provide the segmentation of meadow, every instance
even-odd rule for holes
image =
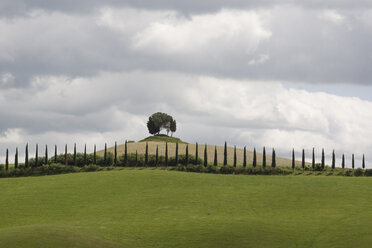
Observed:
[[[0,179],[0,247],[164,247],[370,247],[372,240],[372,197],[370,193],[372,186],[372,179],[365,177],[338,177],[294,175],[288,176],[263,176],[223,175],[170,171],[157,168],[119,168],[112,171],[107,171],[47,176]]]

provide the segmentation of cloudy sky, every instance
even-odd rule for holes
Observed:
[[[80,149],[86,142],[90,148],[95,142],[100,146],[126,140],[138,140],[148,135],[146,125],[147,117],[157,111],[169,113],[177,120],[178,129],[175,135],[187,141],[221,145],[225,141],[239,146],[276,148],[278,155],[289,156],[293,146],[298,152],[304,147],[308,153],[313,146],[319,152],[324,147],[328,156],[335,148],[339,164],[342,152],[349,159],[354,152],[358,159],[365,153],[368,163],[372,161],[372,0],[313,0],[295,1],[291,0],[175,1],[166,0],[152,1],[106,0],[56,1],[0,0],[0,164],[8,147],[12,155],[16,146],[20,147],[21,154],[25,143],[45,145],[78,143]]]

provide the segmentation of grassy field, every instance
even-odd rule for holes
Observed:
[[[126,169],[121,170],[38,177],[0,179],[0,248],[11,247],[135,247],[369,247],[372,242],[372,197],[370,193],[372,182],[371,178],[356,178],[313,176],[247,176],[186,173],[153,169]]]

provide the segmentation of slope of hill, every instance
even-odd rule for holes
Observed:
[[[159,134],[160,135],[150,136],[138,142],[147,142],[151,141],[156,142],[163,142],[174,143],[187,144],[187,142],[185,142],[180,139],[176,137],[173,137],[165,135]]]
[[[149,150],[149,154],[155,154],[157,145],[159,148],[159,155],[165,155],[165,141],[148,141]],[[136,151],[140,154],[145,154],[146,142],[136,142],[132,143],[127,143],[128,153],[135,153]],[[215,146],[211,145],[207,145],[207,149],[208,161],[212,164],[214,157]],[[292,162],[288,159],[279,157],[277,153],[276,161],[278,166],[285,165],[290,166]],[[224,146],[217,146],[217,154],[218,162],[222,164],[223,160]],[[228,164],[233,164],[234,148],[229,146],[227,150],[228,158]],[[244,150],[240,148],[237,148],[237,161],[238,165],[242,165],[243,161],[243,154]],[[168,149],[170,157],[175,156],[176,143],[168,143]],[[205,145],[199,144],[198,149],[198,154],[201,159],[205,158],[204,157],[204,149]],[[253,160],[253,152],[247,150],[247,160],[248,164],[251,164]],[[189,144],[189,154],[195,155],[196,148],[196,144]],[[186,144],[179,144],[179,154],[185,154],[186,148]],[[118,155],[124,154],[125,147],[124,145],[118,145]],[[266,157],[267,165],[270,165],[272,157],[269,155],[271,151],[266,151]],[[257,163],[261,165],[263,154],[258,152],[257,155]],[[109,147],[108,152],[114,153],[114,147]],[[103,156],[104,152],[105,151],[101,150],[96,153]],[[296,161],[296,166],[301,166],[301,161]]]
[[[247,176],[182,173],[151,168],[143,169],[126,168],[122,170],[37,177],[0,179],[0,247],[34,248],[45,247],[61,248],[66,247],[82,248],[87,247],[142,247],[265,247],[370,247],[371,241],[372,218],[370,190],[372,182],[369,178],[355,178],[315,176]]]

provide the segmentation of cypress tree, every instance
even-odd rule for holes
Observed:
[[[93,164],[96,164],[96,143],[94,146],[93,160]]]
[[[187,166],[189,162],[189,154],[188,143],[186,146],[186,150],[185,154],[186,152],[185,157],[185,165]]]
[[[225,140],[224,149],[224,160],[223,165],[226,166],[227,164],[227,143]]]
[[[9,164],[8,155],[9,157],[8,149],[6,149],[6,155],[5,168],[7,172],[9,168]]]
[[[36,144],[35,159],[35,163],[34,167],[37,167],[38,165],[38,144]]]
[[[54,163],[57,163],[57,146],[55,143],[55,150],[54,154],[55,152],[54,157]]]
[[[145,155],[145,166],[148,166],[148,156],[149,158],[148,149],[148,142],[146,142]]]
[[[198,143],[196,142],[195,158],[195,164],[197,165],[199,161],[198,160],[199,156],[198,155]]]
[[[104,165],[106,165],[107,159],[107,143],[105,143],[104,154]]]
[[[243,156],[243,166],[245,169],[247,164],[246,149],[246,145],[243,150],[244,155]]]
[[[128,149],[127,145],[128,143],[126,139],[125,143],[124,156],[124,166],[126,166],[128,162]],[[146,144],[146,155],[148,152],[147,141]],[[147,158],[146,160],[146,167],[147,165]]]
[[[271,164],[272,168],[274,168],[276,167],[276,153],[274,148],[273,147],[272,154],[272,166]]]
[[[254,148],[253,156],[253,160],[252,165],[254,168],[257,166],[257,162],[256,149]]]
[[[355,167],[355,157],[353,153],[352,155],[352,169],[356,168]]]
[[[25,167],[28,168],[29,167],[28,154],[28,143],[26,144],[25,153]]]
[[[46,144],[45,151],[45,165],[49,164],[48,163],[48,147]]]
[[[362,168],[365,169],[365,156],[363,153],[362,164]]]
[[[292,168],[294,171],[295,167],[295,152],[293,148],[292,153]]]
[[[345,157],[343,153],[342,158],[342,169],[346,168],[345,167]]]
[[[135,166],[139,165],[138,164],[138,153],[136,149],[135,160]]]
[[[165,166],[168,166],[168,144],[166,141],[165,154]]]
[[[262,167],[265,168],[266,168],[266,150],[264,146],[263,149],[263,158]]]
[[[16,149],[15,157],[15,161],[14,159],[15,163],[14,161],[15,168],[18,168],[18,146]]]
[[[159,155],[158,146],[157,144],[156,151],[156,157],[155,166],[158,166],[159,159]]]
[[[178,141],[176,144],[175,159],[175,165],[177,166],[179,163],[178,148],[179,148],[178,145]]]
[[[302,168],[304,171],[305,167],[305,151],[303,148],[302,153]]]
[[[86,145],[85,143],[84,150],[84,163],[83,161],[85,167],[86,164],[87,166],[87,154]]]
[[[324,170],[325,166],[325,160],[324,147],[322,150],[321,166],[322,170]]]
[[[65,146],[65,165],[68,166],[68,162],[67,149],[67,143]]]
[[[74,143],[74,147],[73,162],[74,166],[78,165],[77,164],[77,154],[76,147],[76,143]]]
[[[206,168],[208,164],[207,149],[207,144],[205,144],[204,155],[204,165]]]
[[[332,156],[332,169],[335,169],[335,152],[333,149]]]
[[[236,146],[234,146],[234,162],[233,166],[236,167],[237,165],[237,157],[236,150]]]
[[[117,143],[115,140],[114,154],[114,166],[117,166]]]
[[[316,168],[315,167],[315,150],[313,147],[312,156],[312,169]]]
[[[217,154],[217,149],[215,145],[214,159],[214,166],[217,166],[218,165]]]

